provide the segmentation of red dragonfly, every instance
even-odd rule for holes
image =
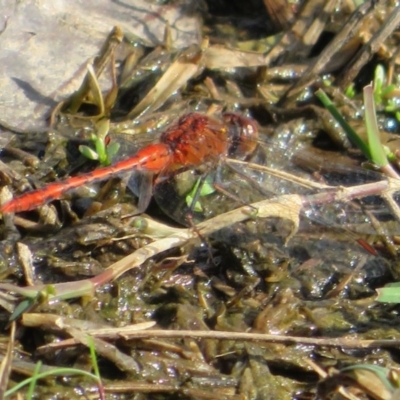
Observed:
[[[237,159],[245,159],[256,149],[258,132],[256,124],[249,118],[231,113],[224,114],[221,121],[200,113],[190,113],[181,117],[177,122],[173,124],[161,135],[159,143],[151,144],[137,152],[134,156],[110,166],[99,168],[91,172],[66,179],[62,181],[51,183],[44,187],[28,192],[17,197],[0,207],[1,213],[12,213],[32,210],[46,203],[62,198],[66,192],[86,184],[97,182],[122,173],[136,170],[157,174],[169,169],[196,167],[208,161],[216,161],[222,156],[233,156]]]
[[[165,171],[195,168],[208,162],[217,163],[220,158],[231,157],[237,160],[248,160],[256,151],[258,147],[258,129],[254,120],[234,113],[225,113],[220,120],[198,113],[190,113],[183,116],[162,133],[158,143],[148,145],[137,152],[134,156],[110,166],[99,168],[91,172],[66,179],[62,181],[51,183],[44,187],[21,195],[17,197],[0,207],[0,213],[12,213],[32,210],[46,203],[62,198],[66,192],[84,185],[100,181],[121,174],[135,171],[148,172],[154,174],[160,174]],[[368,247],[368,251],[373,253],[373,249],[367,244],[360,244],[364,247]],[[166,207],[162,207],[170,216],[174,217]]]

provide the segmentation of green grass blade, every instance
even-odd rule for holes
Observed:
[[[400,303],[400,287],[386,285],[385,287],[377,289],[378,296],[375,300],[379,302],[392,303]]]
[[[26,397],[27,400],[31,400],[33,398],[34,392],[35,386],[36,388],[37,376],[39,375],[42,364],[42,363],[40,360],[36,365],[29,385]]]
[[[367,85],[364,89],[365,122],[367,130],[367,134],[368,140],[369,150],[372,162],[381,167],[385,166],[389,163],[387,158],[380,138],[380,134],[377,122],[375,105],[372,85]]]
[[[318,89],[315,94],[326,108],[340,125],[342,127],[350,141],[358,148],[362,151],[366,158],[371,160],[371,156],[369,148],[367,143],[363,141],[360,137],[355,131],[345,120],[337,109],[326,94],[322,89]]]
[[[94,341],[92,336],[88,335],[87,335],[92,363],[93,370],[98,379],[98,386],[100,399],[104,399],[105,397],[104,389],[102,383],[100,372],[98,364],[95,346]]]
[[[82,375],[94,380],[97,382],[97,376],[85,371],[72,368],[54,368],[53,370],[47,371],[36,375],[34,379],[37,380],[45,378],[51,376],[78,375]],[[6,392],[4,397],[6,398],[17,392],[18,390],[31,383],[33,378],[31,377],[24,380],[10,389]]]

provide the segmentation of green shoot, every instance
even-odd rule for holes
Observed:
[[[91,135],[91,140],[93,143],[95,148],[94,149],[88,146],[84,145],[79,146],[80,152],[87,158],[91,160],[97,160],[101,165],[106,166],[111,164],[112,159],[119,150],[119,144],[115,143],[107,144],[107,138],[109,130],[110,123],[108,119],[102,119],[96,123],[96,133]]]
[[[98,381],[98,377],[95,375],[90,373],[83,370],[79,370],[74,368],[53,368],[55,369],[48,370],[44,372],[35,374],[35,376],[26,379],[16,385],[5,393],[5,398],[9,397],[17,392],[22,388],[26,386],[31,384],[32,381],[36,382],[37,380],[42,379],[53,376],[78,375],[87,377],[96,381]]]
[[[31,311],[36,307],[41,304],[47,301],[50,297],[54,295],[55,293],[54,287],[51,285],[49,285],[38,291],[32,296],[25,295],[27,297],[17,305],[9,319],[9,323],[18,319],[19,319],[22,314]]]
[[[332,115],[338,122],[344,130],[350,141],[362,151],[366,158],[379,167],[381,172],[398,180],[399,176],[389,163],[384,147],[381,142],[379,130],[376,115],[375,102],[374,102],[372,85],[367,85],[364,89],[365,122],[367,133],[367,142],[364,141],[344,119],[340,113],[325,93],[320,88],[316,93],[316,95]],[[378,84],[379,86],[382,78],[379,76]]]
[[[26,397],[27,400],[33,399],[34,394],[34,390],[36,386],[37,381],[37,377],[41,368],[42,364],[42,363],[40,360],[36,365],[32,376],[29,385]]]
[[[105,397],[101,380],[101,377],[96,354],[94,342],[92,337],[88,335],[89,349],[94,373],[98,380],[98,384],[100,397],[102,399],[106,398]]]
[[[388,79],[387,74],[383,66],[379,64],[375,69],[373,85],[374,89],[374,95],[375,103],[383,107],[385,111],[389,113],[393,113],[396,119],[400,122],[399,103],[399,92],[395,84],[388,84]]]
[[[383,102],[382,95],[383,88],[386,80],[385,72],[383,67],[382,65],[378,65],[375,70],[374,77],[373,85],[374,89],[374,99],[377,104],[381,104]]]
[[[348,124],[340,113],[326,94],[321,88],[315,92],[316,95],[325,107],[338,122],[345,132],[350,141],[358,148],[362,151],[366,158],[371,160],[371,156],[368,144],[362,140],[352,127]]]
[[[186,204],[193,209],[194,212],[202,212],[203,208],[200,202],[198,200],[194,205],[193,203],[197,196],[202,197],[206,196],[215,192],[215,189],[213,185],[213,179],[209,174],[204,181],[198,179],[193,187],[190,191],[186,196]]]
[[[376,300],[376,301],[380,302],[393,303],[400,303],[400,282],[395,282],[387,284],[382,288],[377,289],[378,296]]]
[[[354,84],[352,84],[346,88],[345,93],[346,97],[350,98],[351,99],[355,97],[356,96],[356,92],[355,89]]]
[[[387,166],[389,162],[387,158],[380,138],[380,134],[377,121],[376,116],[375,102],[374,102],[372,85],[367,85],[364,89],[365,122],[367,131],[368,145],[370,156],[370,160],[375,164],[381,167]]]

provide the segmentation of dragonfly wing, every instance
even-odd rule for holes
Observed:
[[[134,171],[131,175],[128,184],[129,189],[138,197],[138,203],[137,210],[138,214],[144,212],[147,208],[149,204],[152,197],[153,190],[153,186],[154,174],[147,172],[138,171]]]

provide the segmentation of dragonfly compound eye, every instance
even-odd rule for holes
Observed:
[[[250,118],[233,113],[227,113],[223,115],[223,119],[227,126],[231,144],[229,148],[229,156],[244,160],[250,157],[255,151],[257,147],[258,129],[256,121]]]

